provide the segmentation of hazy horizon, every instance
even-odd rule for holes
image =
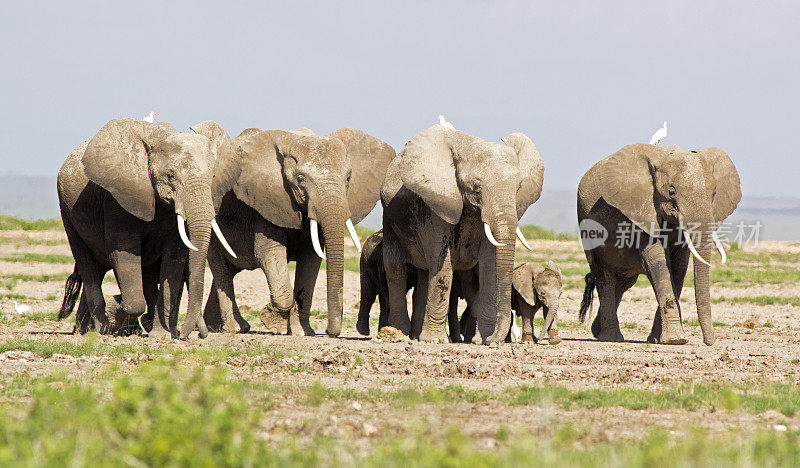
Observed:
[[[359,127],[399,149],[412,135],[434,123],[440,112],[459,129],[492,140],[517,130],[526,133],[537,144],[545,163],[545,189],[572,189],[591,164],[629,143],[646,140],[667,119],[670,133],[662,144],[678,144],[686,148],[717,146],[728,152],[740,171],[744,196],[796,196],[800,162],[793,152],[800,66],[791,51],[800,41],[800,4],[785,1],[748,4],[729,2],[481,2],[323,3],[300,2],[228,4],[142,1],[131,4],[84,2],[51,5],[14,3],[0,6],[3,72],[0,77],[4,108],[0,116],[0,140],[4,147],[2,174],[54,176],[69,152],[113,117],[144,117],[151,109],[181,130],[204,119],[218,120],[232,135],[247,127],[288,129],[306,126],[322,134],[343,126]]]

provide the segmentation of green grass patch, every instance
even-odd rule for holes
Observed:
[[[758,305],[790,305],[796,307],[800,306],[800,297],[771,296],[763,295],[757,296],[727,297],[719,297],[711,299],[713,303],[751,304]]]
[[[364,226],[356,225],[355,224],[355,229],[357,234],[360,238],[364,238],[368,237],[374,233],[376,232],[376,230]],[[345,235],[348,239],[349,238],[349,234],[346,229],[345,231]]]
[[[19,263],[24,262],[53,263],[58,263],[65,264],[74,263],[74,259],[71,255],[53,254],[25,253],[20,253],[0,258],[2,261]]]
[[[800,408],[800,387],[789,384],[768,385],[754,388],[711,384],[691,384],[655,391],[651,391],[628,388],[608,389],[572,390],[558,386],[525,386],[508,389],[509,401],[512,405],[531,405],[554,404],[568,408],[620,407],[636,410],[645,409],[682,409],[691,411],[720,408],[730,411],[744,411],[757,414],[770,410],[776,410],[787,416],[793,416]]]
[[[37,239],[25,237],[14,237],[0,236],[0,244],[10,244],[26,246],[39,245],[51,246],[58,245],[67,245],[67,242],[64,240],[47,240]]]
[[[5,280],[23,281],[32,282],[65,282],[70,273],[61,273],[59,274],[42,274],[38,275],[26,274],[3,274],[0,279]]]
[[[520,228],[527,239],[532,240],[562,240],[566,241],[573,240],[578,240],[576,235],[569,233],[557,233],[549,229],[536,225],[521,225]]]
[[[0,215],[0,230],[14,230],[37,231],[42,231],[63,230],[63,224],[61,218],[53,218],[33,220],[29,220],[22,218],[4,215]]]

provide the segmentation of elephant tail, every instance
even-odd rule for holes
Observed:
[[[70,274],[66,281],[63,300],[61,307],[58,313],[58,320],[61,320],[69,316],[73,310],[82,286],[82,279],[77,269],[77,264],[72,274]]]
[[[589,310],[591,309],[593,300],[593,294],[595,287],[595,278],[591,272],[585,275],[585,281],[586,284],[579,312],[579,319],[581,323],[585,323],[586,317]]]

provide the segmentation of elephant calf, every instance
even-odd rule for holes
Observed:
[[[545,267],[528,261],[515,268],[512,274],[512,293],[511,302],[512,310],[522,318],[522,342],[537,342],[547,334],[549,344],[554,345],[560,343],[556,322],[562,290],[562,277],[560,269],[553,261],[549,261]],[[475,332],[475,320],[468,306],[460,320],[461,331],[465,341],[470,341]],[[544,321],[540,335],[538,339],[533,332],[533,318],[540,307],[543,311]],[[460,291],[467,292],[468,288],[461,285]],[[451,319],[454,312],[451,310]]]

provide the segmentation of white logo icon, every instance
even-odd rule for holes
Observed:
[[[603,245],[608,238],[608,231],[598,222],[588,218],[581,221],[579,225],[580,235],[581,242],[584,250],[591,250]]]

